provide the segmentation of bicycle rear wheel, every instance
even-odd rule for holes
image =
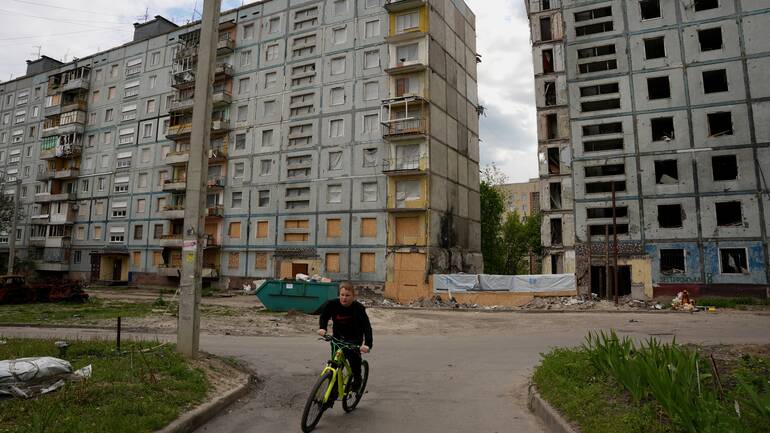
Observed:
[[[369,366],[367,361],[363,359],[361,367],[362,378],[360,388],[351,392],[346,392],[346,394],[342,402],[343,409],[347,412],[353,411],[357,406],[365,392],[369,373]],[[349,381],[345,391],[349,391],[352,386],[352,381]]]
[[[308,433],[314,429],[319,421],[323,413],[326,409],[324,405],[324,396],[327,390],[332,383],[333,375],[332,371],[327,371],[319,378],[313,387],[304,408],[301,423],[301,428],[304,433]]]

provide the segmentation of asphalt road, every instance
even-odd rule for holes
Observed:
[[[770,316],[746,313],[688,314],[588,313],[450,313],[440,316],[445,326],[428,330],[427,335],[375,334],[374,351],[367,357],[372,367],[367,393],[356,411],[346,415],[338,405],[325,413],[316,432],[410,433],[415,432],[490,432],[542,433],[542,429],[526,408],[527,380],[541,353],[553,347],[580,345],[588,330],[613,328],[639,338],[654,336],[667,340],[675,336],[679,342],[718,343],[755,343],[770,344]],[[299,431],[299,420],[307,394],[328,355],[328,346],[311,336],[275,337],[244,337],[203,335],[201,349],[217,354],[236,357],[248,363],[259,375],[261,382],[257,390],[202,428],[198,432],[278,433]],[[98,335],[97,331],[21,329],[0,328],[0,335],[33,335],[79,336]],[[174,337],[159,335],[160,340]]]

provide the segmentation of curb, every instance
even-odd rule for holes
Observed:
[[[244,374],[245,378],[244,382],[232,389],[220,395],[213,400],[205,403],[185,413],[174,421],[162,429],[154,433],[190,433],[202,426],[221,413],[221,411],[248,393],[252,377],[250,374]]]
[[[534,384],[530,384],[528,391],[528,407],[533,414],[539,419],[549,433],[579,433],[579,431],[570,425],[562,416],[562,415],[540,396]]]

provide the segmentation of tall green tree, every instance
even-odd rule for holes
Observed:
[[[481,243],[484,265],[484,272],[488,274],[500,274],[504,269],[504,258],[501,253],[502,247],[502,240],[501,231],[505,206],[505,195],[496,187],[506,181],[506,176],[493,164],[483,168],[481,171],[480,194],[481,234]]]
[[[529,274],[530,270],[527,265],[528,263],[526,259],[530,257],[537,262],[541,254],[540,223],[541,219],[539,214],[523,218],[515,211],[507,214],[505,222],[502,227],[502,255],[504,258],[504,270],[503,274],[514,275]],[[535,269],[535,273],[539,272]]]

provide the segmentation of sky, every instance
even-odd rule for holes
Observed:
[[[534,101],[534,85],[527,18],[523,0],[465,0],[476,15],[477,51],[482,57],[478,72],[479,100],[486,110],[480,121],[480,157],[482,166],[493,163],[513,182],[522,182],[537,176],[537,156],[536,119]],[[0,3],[0,69],[0,82],[24,75],[26,68],[26,60],[37,58],[39,52],[50,57],[69,62],[74,57],[83,57],[131,41],[134,23],[142,20],[146,13],[150,18],[161,15],[179,24],[186,24],[193,16],[193,10],[201,11],[203,0],[140,0],[126,1],[104,0],[4,0]],[[242,0],[223,0],[223,10],[242,5]]]

